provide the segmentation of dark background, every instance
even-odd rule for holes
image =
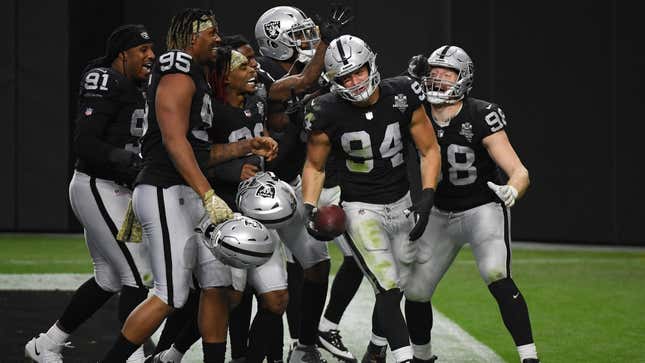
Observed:
[[[513,210],[513,233],[516,240],[645,245],[645,236],[640,233],[640,208],[645,200],[643,158],[644,128],[639,110],[645,94],[644,81],[645,50],[640,15],[635,4],[611,1],[553,1],[525,2],[471,0],[399,1],[356,0],[347,2],[354,7],[357,17],[348,31],[364,39],[379,55],[376,59],[383,77],[401,73],[412,54],[427,53],[448,42],[463,47],[474,60],[476,69],[474,96],[500,104],[508,117],[510,140],[530,172],[532,184],[528,194]],[[67,232],[80,230],[68,204],[67,186],[71,177],[73,157],[70,146],[78,81],[85,62],[103,53],[105,39],[116,26],[125,23],[145,23],[155,42],[158,56],[164,49],[163,41],[170,16],[187,5],[214,9],[223,34],[243,33],[254,43],[253,29],[258,16],[273,5],[296,5],[309,15],[326,13],[327,3],[305,1],[293,2],[262,1],[232,2],[210,1],[80,1],[8,0],[0,14],[1,49],[5,50],[0,58],[0,108],[3,112],[0,136],[0,231]]]

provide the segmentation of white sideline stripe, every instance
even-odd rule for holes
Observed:
[[[492,363],[505,362],[488,347],[478,341],[452,321],[438,311],[434,309],[433,348],[433,353],[439,356],[441,361],[454,362],[487,362]],[[374,300],[372,288],[364,279],[354,299],[349,305],[341,321],[340,328],[345,344],[360,361],[371,335],[371,316]],[[0,274],[0,290],[74,290],[89,278],[92,274]],[[201,342],[191,347],[181,362],[200,362],[202,354]],[[288,333],[288,327],[285,316],[285,359],[289,340]],[[324,350],[323,355],[328,362],[338,361]],[[394,363],[392,354],[388,354],[388,363]],[[158,340],[161,328],[153,335]],[[230,358],[230,345],[227,351],[227,362]],[[252,310],[256,310],[254,298]],[[330,278],[330,284],[334,278]]]

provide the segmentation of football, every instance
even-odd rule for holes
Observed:
[[[346,218],[343,209],[337,205],[328,205],[326,206],[319,207],[316,213],[314,222],[318,230],[335,238],[345,232],[345,226]]]

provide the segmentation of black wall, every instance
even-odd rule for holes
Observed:
[[[401,73],[412,54],[427,53],[445,43],[460,45],[468,51],[477,66],[473,96],[499,103],[508,117],[511,142],[531,173],[532,186],[524,199],[513,209],[514,238],[526,240],[645,245],[645,236],[639,233],[639,208],[645,201],[641,180],[645,180],[641,159],[644,130],[639,109],[645,97],[644,76],[645,50],[637,41],[642,38],[637,10],[630,5],[608,1],[579,1],[503,2],[490,0],[380,1],[356,0],[347,2],[354,7],[357,18],[348,31],[365,39],[378,54],[377,62],[383,76]],[[0,29],[5,36],[2,45],[9,55],[0,59],[0,106],[3,111],[3,130],[0,134],[0,162],[7,174],[0,181],[0,231],[78,231],[78,225],[69,209],[66,189],[71,173],[70,136],[79,75],[86,61],[102,54],[105,40],[112,29],[121,23],[144,23],[155,41],[157,54],[162,53],[166,27],[172,14],[186,6],[214,8],[223,34],[243,33],[253,41],[253,27],[260,14],[274,5],[298,5],[308,14],[326,14],[327,3],[264,1],[260,2],[172,1],[145,2],[120,0],[107,2],[71,0],[56,3],[13,0],[5,3],[5,11],[0,14]]]

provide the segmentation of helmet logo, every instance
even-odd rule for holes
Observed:
[[[272,40],[276,40],[279,36],[280,22],[279,20],[273,20],[275,21],[270,21],[264,24],[264,30],[265,34],[268,38]]]
[[[256,192],[256,196],[263,198],[274,198],[275,196],[276,191],[274,186],[265,184],[259,187]]]

